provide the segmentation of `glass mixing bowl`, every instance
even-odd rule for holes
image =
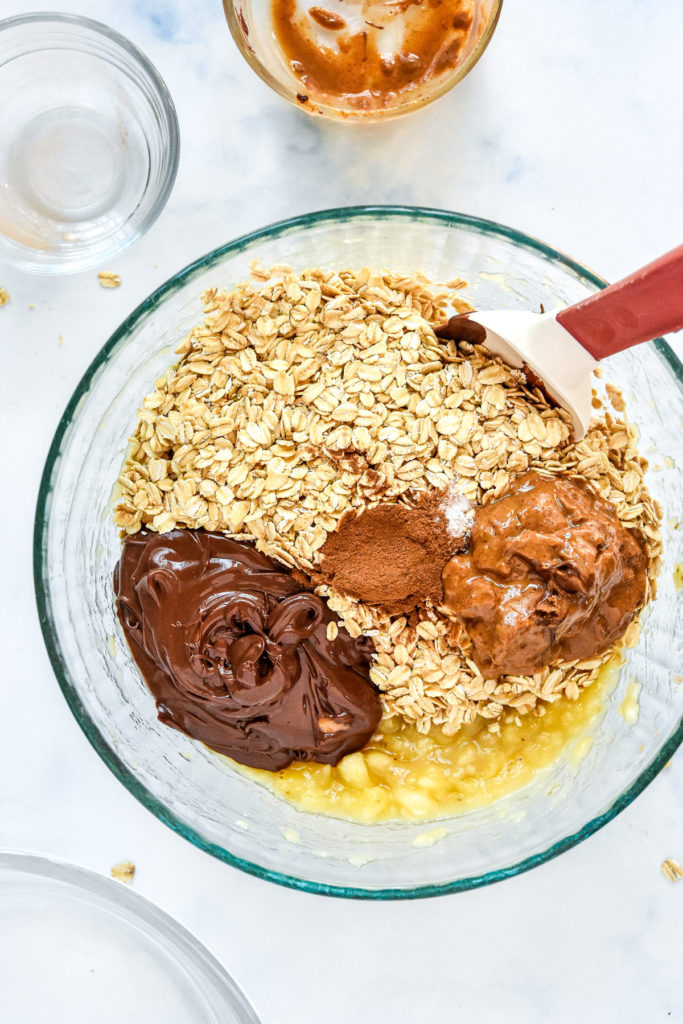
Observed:
[[[486,50],[496,27],[504,0],[474,0],[475,28],[453,71],[428,80],[423,85],[398,94],[397,102],[382,108],[360,109],[341,96],[335,101],[302,94],[302,82],[295,75],[275,36],[271,11],[272,0],[222,0],[228,25],[233,38],[241,54],[260,78],[280,95],[308,113],[323,116],[347,123],[373,123],[416,111],[447,93],[468,74]]]
[[[462,276],[471,283],[466,293],[479,308],[539,308],[574,302],[605,285],[596,275],[551,248],[514,230],[483,220],[445,212],[414,208],[362,207],[321,212],[276,224],[230,243],[186,268],[153,293],[121,326],[94,359],[66,409],[49,453],[39,494],[35,531],[35,580],[40,619],[55,674],[82,729],[113,772],[156,815],[203,850],[258,876],[313,892],[372,898],[405,898],[464,890],[522,872],[568,849],[601,827],[634,799],[666,763],[683,738],[683,687],[674,681],[680,671],[681,601],[674,584],[674,569],[683,559],[676,521],[681,505],[681,476],[671,457],[679,450],[682,367],[662,340],[611,357],[604,373],[624,390],[631,416],[640,429],[640,449],[656,466],[648,475],[649,487],[664,506],[664,562],[657,598],[645,620],[639,645],[630,650],[602,719],[594,725],[592,748],[578,764],[564,757],[530,785],[488,807],[440,821],[440,842],[425,844],[431,823],[356,824],[301,812],[237,771],[222,757],[158,722],[153,700],[134,665],[115,614],[111,574],[120,552],[120,539],[112,521],[112,492],[142,400],[175,357],[174,348],[203,314],[200,295],[208,286],[230,287],[249,276],[249,262],[257,256],[264,266],[285,262],[297,269],[313,266],[421,269],[440,281]],[[633,678],[642,685],[637,722],[629,725],[618,709]]]

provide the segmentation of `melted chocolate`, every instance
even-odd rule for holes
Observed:
[[[433,331],[438,339],[457,342],[467,342],[471,344],[486,344],[486,329],[478,322],[470,320],[468,313],[461,313],[453,316],[445,323],[436,327]]]
[[[368,676],[373,646],[369,638],[352,639],[342,627],[332,643],[327,638],[327,623],[336,619],[321,598],[303,588],[288,571],[251,546],[202,530],[175,530],[163,535],[144,531],[127,538],[114,577],[118,614],[133,656],[156,701],[160,720],[244,764],[271,770],[283,769],[294,760],[311,760],[334,764],[366,743],[382,716],[379,697]]]
[[[443,571],[444,604],[461,621],[473,644],[473,658],[486,678],[506,674],[530,675],[556,660],[588,659],[603,652],[623,635],[646,591],[646,556],[635,535],[621,524],[610,505],[576,481],[560,477],[547,479],[531,471],[515,481],[506,495],[476,510],[468,553],[451,558]]]

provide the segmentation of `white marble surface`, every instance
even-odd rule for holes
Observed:
[[[181,171],[169,205],[149,234],[112,265],[124,281],[116,292],[99,289],[94,271],[55,281],[0,268],[0,282],[12,299],[0,312],[0,370],[4,479],[0,512],[4,545],[0,573],[0,632],[4,661],[0,690],[0,845],[63,856],[105,873],[121,858],[137,863],[135,887],[185,923],[218,955],[244,988],[265,1024],[372,1024],[422,1020],[571,1024],[579,1020],[636,1024],[683,1019],[683,976],[680,959],[683,882],[675,887],[660,874],[659,863],[669,855],[683,861],[683,760],[680,753],[630,809],[583,845],[529,874],[477,892],[412,903],[372,905],[302,895],[251,878],[197,851],[145,811],[102,764],[76,725],[56,685],[38,629],[31,572],[32,519],[40,473],[58,418],[84,369],[115,326],[158,284],[192,259],[243,231],[310,209],[365,202],[420,203],[489,216],[538,236],[614,279],[681,241],[680,168],[683,161],[679,73],[683,26],[678,0],[507,0],[498,31],[482,63],[451,95],[410,120],[363,130],[314,122],[270,93],[244,65],[227,32],[217,0],[70,0],[70,10],[100,18],[136,41],[159,67],[177,103],[182,135]],[[3,16],[30,10],[27,0],[1,0]]]

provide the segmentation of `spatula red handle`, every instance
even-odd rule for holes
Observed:
[[[666,333],[674,332],[683,328],[683,244],[627,277],[591,297],[561,311],[555,319],[597,360]]]

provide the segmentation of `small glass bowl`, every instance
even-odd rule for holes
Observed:
[[[396,104],[380,109],[362,110],[340,100],[338,104],[324,101],[313,96],[302,94],[302,84],[293,72],[275,36],[271,11],[272,0],[223,0],[224,10],[231,33],[243,57],[264,82],[289,101],[309,113],[349,123],[374,123],[416,111],[445,94],[467,75],[483,54],[493,34],[501,11],[503,0],[474,0],[475,22],[478,28],[462,55],[462,59],[450,74],[437,77],[414,90],[404,93]]]
[[[70,273],[100,264],[124,249],[150,227],[165,205],[175,181],[179,155],[179,133],[174,105],[166,86],[148,59],[130,41],[98,22],[72,15],[40,13],[0,20],[0,94],[7,99],[0,106],[0,259],[24,270],[51,273]]]
[[[114,489],[143,398],[176,358],[175,349],[203,316],[202,293],[211,287],[230,288],[249,278],[250,261],[257,257],[263,266],[286,263],[298,271],[314,266],[422,270],[436,282],[461,277],[470,283],[462,294],[480,309],[538,309],[576,302],[604,286],[603,280],[564,255],[523,233],[478,218],[421,208],[361,207],[320,212],[282,222],[231,242],[173,276],[132,313],[98,353],[77,388],[63,416],[48,455],[38,499],[34,540],[34,570],[39,616],[54,671],[79,724],[112,771],[158,817],[203,850],[260,877],[313,892],[376,899],[410,898],[471,889],[524,871],[568,849],[597,830],[631,802],[669,760],[683,739],[683,687],[674,680],[680,674],[683,596],[674,586],[675,567],[683,561],[683,531],[676,529],[683,493],[681,472],[672,459],[680,449],[681,364],[662,340],[611,356],[603,374],[624,391],[629,416],[640,430],[640,450],[657,467],[647,474],[648,487],[663,506],[664,561],[657,596],[644,619],[640,643],[628,652],[603,716],[592,726],[592,746],[578,763],[565,755],[526,786],[489,806],[439,820],[436,836],[432,822],[392,821],[365,825],[301,811],[232,767],[227,759],[159,722],[154,701],[131,656],[115,612],[112,574],[121,552],[121,538],[113,523]],[[641,685],[636,723],[627,722],[619,711],[633,679]]]

